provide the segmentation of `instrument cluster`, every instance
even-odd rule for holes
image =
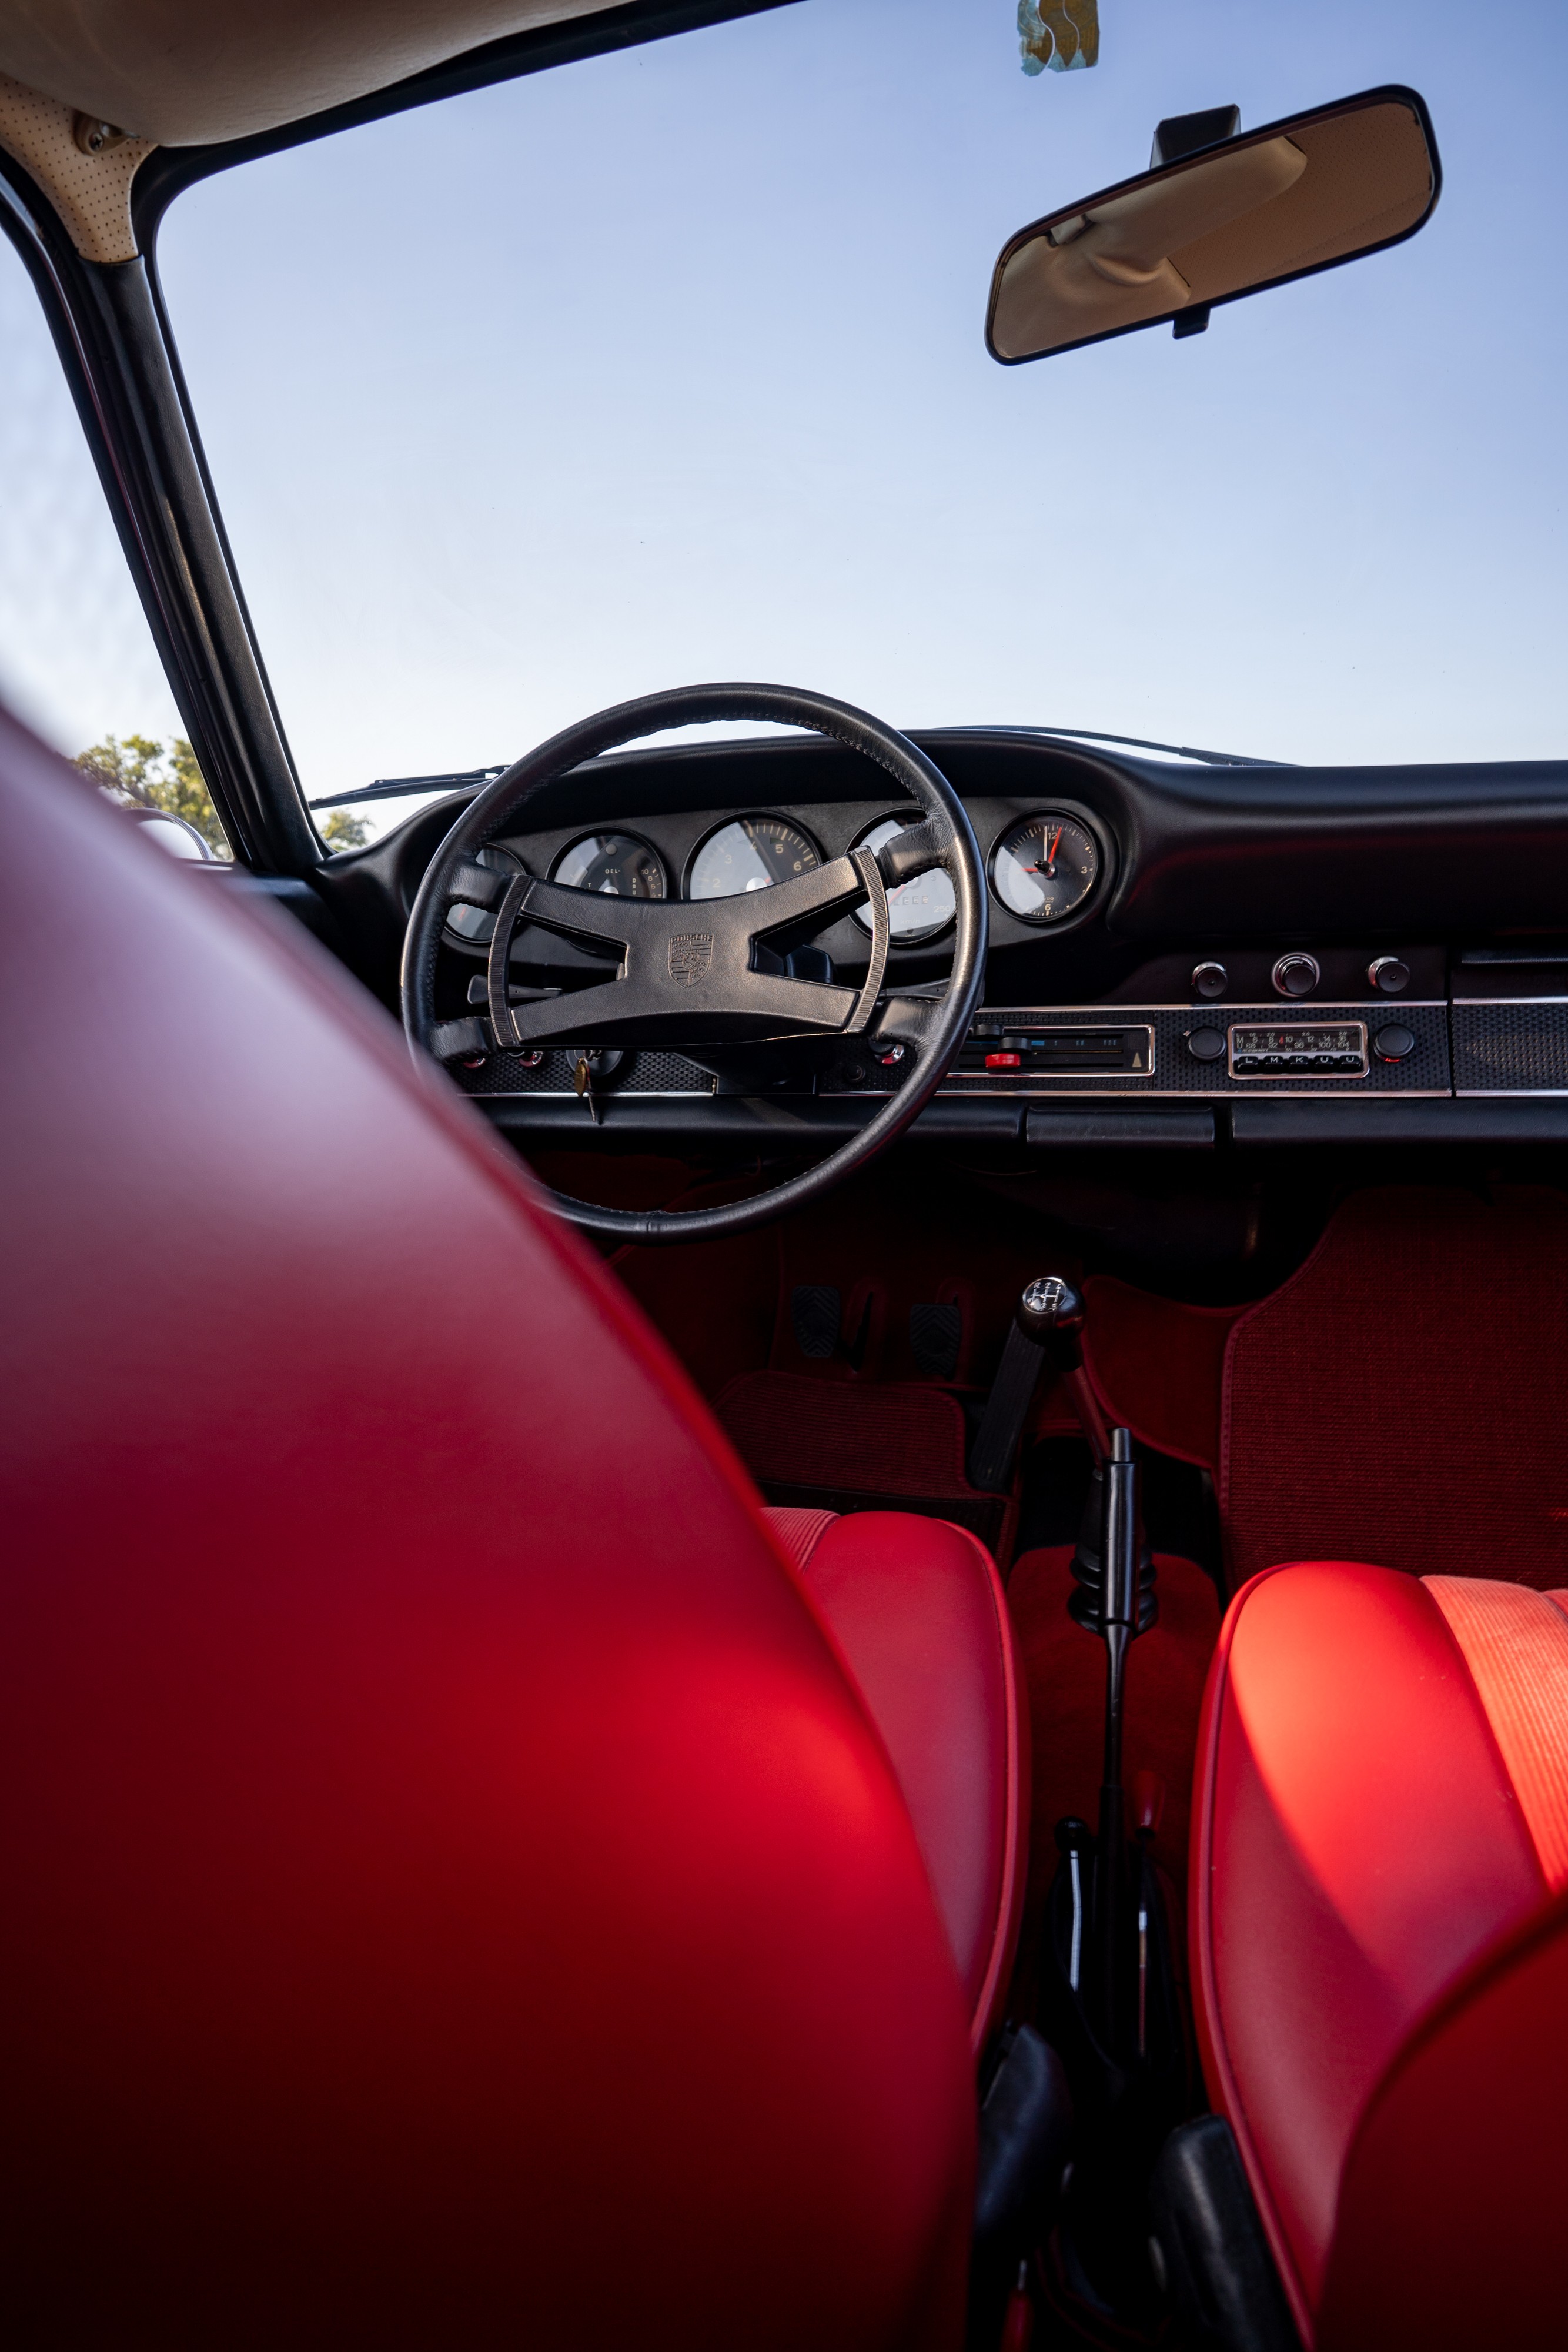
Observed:
[[[644,835],[606,826],[573,836],[537,868],[559,886],[614,896],[698,902],[766,889],[818,867],[828,855],[797,817],[768,812],[723,818],[700,836],[681,866]],[[1042,932],[1068,922],[1093,901],[1107,866],[1102,837],[1083,812],[1054,807],[1021,815],[1009,814],[978,827],[990,888],[997,907],[1030,929]],[[936,868],[887,892],[892,942],[902,949],[938,940],[953,922],[956,903],[947,873]],[[844,849],[882,848],[902,827],[918,822],[918,812],[904,810],[860,825]],[[476,908],[457,908],[448,924],[449,936],[475,949],[486,943],[492,919]],[[515,851],[498,845],[482,853],[482,863],[515,869],[524,861]],[[869,912],[862,903],[851,918],[864,935],[872,930]]]

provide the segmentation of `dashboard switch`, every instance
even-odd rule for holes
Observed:
[[[1191,1032],[1186,1038],[1187,1051],[1193,1058],[1205,1063],[1218,1061],[1225,1056],[1227,1050],[1227,1033],[1217,1029],[1200,1028]]]
[[[1370,985],[1380,992],[1392,995],[1401,993],[1408,986],[1411,975],[1408,967],[1400,960],[1391,956],[1382,956],[1375,960],[1368,968],[1367,978]]]
[[[1406,1026],[1396,1024],[1384,1026],[1375,1033],[1372,1040],[1373,1049],[1379,1060],[1387,1063],[1395,1063],[1406,1059],[1415,1050],[1417,1039]]]
[[[1196,966],[1191,976],[1191,988],[1195,996],[1207,1000],[1215,1000],[1223,995],[1228,983],[1228,977],[1225,965],[1217,961],[1203,961]]]
[[[1021,1055],[1016,1052],[994,1052],[986,1054],[984,1066],[988,1069],[1017,1069],[1022,1066]]]
[[[1294,951],[1282,956],[1275,963],[1271,975],[1273,984],[1280,994],[1291,998],[1304,997],[1317,985],[1321,977],[1321,970],[1316,959],[1303,951]]]

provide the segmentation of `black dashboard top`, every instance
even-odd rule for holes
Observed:
[[[1568,934],[1568,761],[1343,768],[1191,767],[1009,730],[946,730],[915,737],[968,803],[985,853],[1009,822],[1046,808],[1085,817],[1103,850],[1102,873],[1083,906],[1047,934],[1016,919],[992,895],[991,1002],[1088,1003],[1121,997],[1152,958],[1306,945],[1376,952],[1396,945],[1459,946],[1523,933]],[[591,762],[538,793],[510,846],[538,872],[592,827],[622,827],[649,841],[682,889],[695,848],[727,816],[770,814],[786,818],[830,856],[894,807],[878,772],[830,742],[783,736],[639,749]],[[424,869],[463,801],[455,796],[424,810],[371,847],[329,861],[316,886],[375,964],[361,975],[391,1002],[403,922]],[[896,952],[895,977],[903,985],[942,971],[942,939]],[[847,918],[825,947],[852,968],[865,937]]]

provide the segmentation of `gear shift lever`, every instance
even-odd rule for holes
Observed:
[[[1020,1300],[1019,1321],[1027,1305],[1039,1331],[1040,1342],[1057,1370],[1063,1375],[1096,1465],[1104,1461],[1111,1448],[1106,1425],[1082,1361],[1082,1336],[1087,1318],[1087,1307],[1081,1292],[1061,1275],[1040,1277],[1029,1286]]]
[[[1048,1361],[1064,1375],[1097,1465],[1110,1449],[1104,1423],[1083,1367],[1079,1339],[1086,1315],[1082,1295],[1064,1276],[1054,1274],[1035,1277],[1021,1291],[986,1412],[970,1456],[970,1485],[985,1492],[1005,1492],[1041,1368]]]

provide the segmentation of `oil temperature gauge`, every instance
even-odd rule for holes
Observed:
[[[1061,812],[1046,812],[1020,821],[1002,835],[993,849],[990,864],[991,882],[999,900],[1017,919],[1040,927],[1055,923],[1077,910],[1090,898],[1101,873],[1099,843],[1082,821]]]

